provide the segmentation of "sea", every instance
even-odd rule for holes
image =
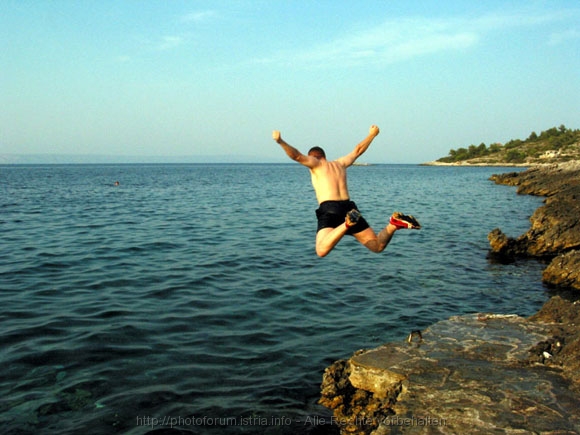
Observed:
[[[550,297],[541,281],[544,264],[528,259],[502,265],[489,259],[487,234],[496,227],[515,238],[529,229],[529,217],[542,203],[542,197],[516,195],[515,188],[489,182],[490,175],[522,169],[474,167],[437,167],[414,165],[372,165],[349,167],[349,190],[363,215],[375,230],[383,229],[394,210],[414,215],[422,224],[422,230],[399,230],[383,253],[373,254],[351,237],[345,237],[326,258],[317,258],[314,248],[317,205],[307,169],[293,162],[286,164],[0,165],[0,428],[3,434],[154,434],[165,433],[222,434],[307,434],[337,433],[329,410],[317,404],[323,371],[336,360],[348,358],[356,351],[406,339],[409,333],[456,315],[480,312],[531,315]]]

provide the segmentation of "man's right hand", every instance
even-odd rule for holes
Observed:
[[[281,139],[281,136],[280,131],[276,130],[274,130],[272,134],[273,140],[274,140],[279,143]]]
[[[369,134],[374,136],[375,138],[379,133],[379,127],[375,125],[373,125],[370,127]]]

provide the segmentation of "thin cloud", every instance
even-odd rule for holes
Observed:
[[[276,62],[298,63],[311,66],[337,64],[344,66],[393,63],[424,55],[447,51],[466,49],[478,43],[479,37],[477,33],[454,25],[454,21],[432,20],[421,18],[412,18],[399,20],[389,20],[374,28],[369,30],[360,31],[324,44],[320,44],[310,49],[301,51],[280,53],[272,58],[261,60],[265,63]]]
[[[138,38],[139,42],[146,50],[157,51],[166,51],[175,49],[184,45],[189,42],[189,33],[185,31],[178,34],[161,36],[154,39],[150,38]],[[179,17],[179,21],[183,23],[200,23],[216,16],[216,12],[212,10],[208,10],[204,11],[199,11],[190,13]]]
[[[471,31],[464,30],[455,26],[453,22],[440,20],[419,19],[389,20],[371,31],[365,31],[337,42],[341,50],[340,56],[351,61],[368,61],[376,63],[392,63],[423,55],[446,51],[464,49],[475,45],[478,40],[478,35]]]
[[[441,53],[467,50],[481,43],[488,34],[499,31],[508,30],[518,27],[529,27],[565,19],[565,15],[557,13],[549,14],[493,14],[472,18],[458,18],[434,19],[419,17],[387,20],[371,29],[359,31],[343,37],[302,50],[280,52],[271,57],[258,60],[262,63],[282,63],[307,67],[350,66],[391,64],[423,56]],[[577,31],[560,35],[559,39],[577,37]],[[559,40],[555,35],[553,41]]]
[[[570,29],[562,32],[553,33],[550,37],[548,41],[548,45],[554,45],[552,46],[559,45],[565,43],[569,41],[576,40],[580,39],[580,29]]]
[[[134,51],[131,53],[124,53],[116,57],[116,61],[120,63],[125,63],[133,61],[134,59],[148,56],[152,54],[176,49],[186,43],[186,38],[179,35],[167,35],[153,39],[140,36],[134,38],[135,44]]]
[[[216,11],[212,10],[207,10],[205,11],[199,11],[193,12],[183,15],[180,19],[181,22],[188,23],[192,22],[197,23],[207,20],[216,16]]]
[[[156,45],[157,50],[163,51],[173,49],[183,44],[185,42],[184,41],[183,37],[179,36],[166,36],[162,37],[160,42]]]

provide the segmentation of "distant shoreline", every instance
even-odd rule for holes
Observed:
[[[541,166],[545,164],[531,163],[500,163],[502,162],[494,163],[472,163],[465,161],[456,162],[448,163],[436,161],[432,161],[430,162],[420,163],[419,166],[447,166],[470,167],[530,167]]]

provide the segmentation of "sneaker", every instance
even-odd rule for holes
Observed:
[[[390,219],[390,224],[396,226],[398,230],[402,228],[407,229],[420,229],[421,227],[420,223],[411,215],[406,215],[399,212],[395,212]]]
[[[361,214],[358,210],[354,209],[347,213],[345,221],[346,227],[348,228],[352,227],[357,224],[360,218],[361,218]]]

